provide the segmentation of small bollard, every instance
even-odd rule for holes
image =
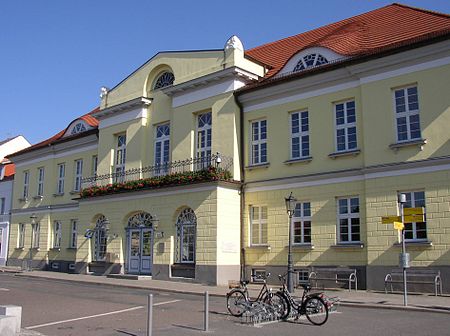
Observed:
[[[152,330],[153,308],[153,294],[149,294],[148,299],[148,307],[147,326],[147,336],[152,336]]]
[[[209,295],[208,291],[205,291],[204,306],[204,331],[209,331]]]

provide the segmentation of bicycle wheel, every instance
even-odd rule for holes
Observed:
[[[307,318],[312,324],[317,325],[323,325],[327,321],[328,317],[328,308],[324,301],[319,297],[313,296],[315,297],[310,297],[305,301],[304,308],[305,314]]]
[[[231,315],[238,317],[242,316],[245,310],[246,306],[246,298],[245,293],[240,290],[231,290],[227,295],[227,308]]]
[[[288,316],[290,312],[290,306],[288,301],[285,296],[280,293],[276,292],[278,293],[274,293],[271,299],[270,303],[281,320],[282,319],[286,319]]]

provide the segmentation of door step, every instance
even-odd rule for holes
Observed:
[[[125,274],[110,274],[106,276],[108,277],[107,278],[123,279],[130,280],[151,280],[153,276],[149,275],[143,275]]]

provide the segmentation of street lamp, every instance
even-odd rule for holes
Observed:
[[[289,217],[289,231],[288,254],[288,265],[287,284],[287,288],[290,293],[294,292],[293,291],[293,268],[292,251],[293,237],[292,222],[292,218],[296,205],[297,199],[294,198],[291,191],[289,197],[285,197],[286,210]]]
[[[31,234],[31,243],[29,253],[29,258],[27,270],[30,271],[31,271],[32,267],[32,255],[34,232],[37,221],[36,223],[37,215],[36,217],[35,213],[32,213],[31,217],[30,215],[31,229],[32,227]]]
[[[403,296],[404,306],[408,306],[407,289],[407,276],[406,269],[410,267],[409,264],[409,255],[406,251],[405,236],[405,230],[404,227],[401,234],[402,252],[400,255],[400,266],[402,267],[403,273],[403,292],[404,290]],[[406,198],[406,194],[400,194],[399,197],[400,208],[400,212],[401,220],[404,226],[404,209],[405,205],[407,202]]]

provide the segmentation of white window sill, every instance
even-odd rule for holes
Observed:
[[[407,147],[418,146],[422,152],[423,148],[423,147],[427,142],[427,140],[425,139],[417,139],[415,140],[408,141],[402,142],[400,142],[389,145],[389,147],[390,149],[395,151],[396,152],[400,149]]]
[[[262,168],[267,168],[271,165],[270,164],[268,161],[267,163],[257,164],[246,166],[245,169],[250,170]]]
[[[406,239],[405,244],[407,247],[424,247],[424,248],[428,247],[432,247],[433,245],[432,241],[426,240],[407,240]],[[402,245],[403,244],[398,242],[393,244],[396,247],[401,247]]]
[[[40,251],[40,247],[34,247],[30,248],[30,250],[34,251],[38,251],[36,252]]]
[[[16,247],[15,250],[18,251],[24,251],[24,247]]]
[[[64,195],[64,193],[57,193],[53,194],[53,197],[60,197]]]
[[[32,197],[34,198],[32,199],[37,200],[42,200],[43,199],[43,195],[37,195]]]
[[[313,158],[311,156],[307,156],[309,157],[299,158],[291,159],[283,162],[285,163],[283,164],[290,165],[298,163],[307,163],[311,162]]]
[[[29,201],[27,197],[23,197],[25,198],[19,198],[18,201],[21,202],[28,202]]]
[[[316,247],[311,243],[294,243],[292,246],[293,249],[296,250],[312,250]]]
[[[53,247],[49,249],[51,250],[49,251],[57,252],[61,251],[61,248],[59,247]]]
[[[77,247],[67,247],[66,250],[72,251],[76,251],[77,249]]]
[[[262,250],[266,250],[270,251],[271,250],[271,246],[266,244],[263,244],[259,245],[251,245],[247,248],[249,249]]]
[[[344,242],[333,245],[332,244],[331,248],[342,249],[362,249],[364,248],[364,244],[360,242],[352,242],[350,243]]]
[[[360,149],[356,149],[354,150],[348,150],[335,152],[328,155],[331,159],[335,159],[341,157],[356,156],[360,154],[361,150]]]
[[[71,195],[75,195],[80,194],[80,191],[73,190],[71,191],[70,192]]]

